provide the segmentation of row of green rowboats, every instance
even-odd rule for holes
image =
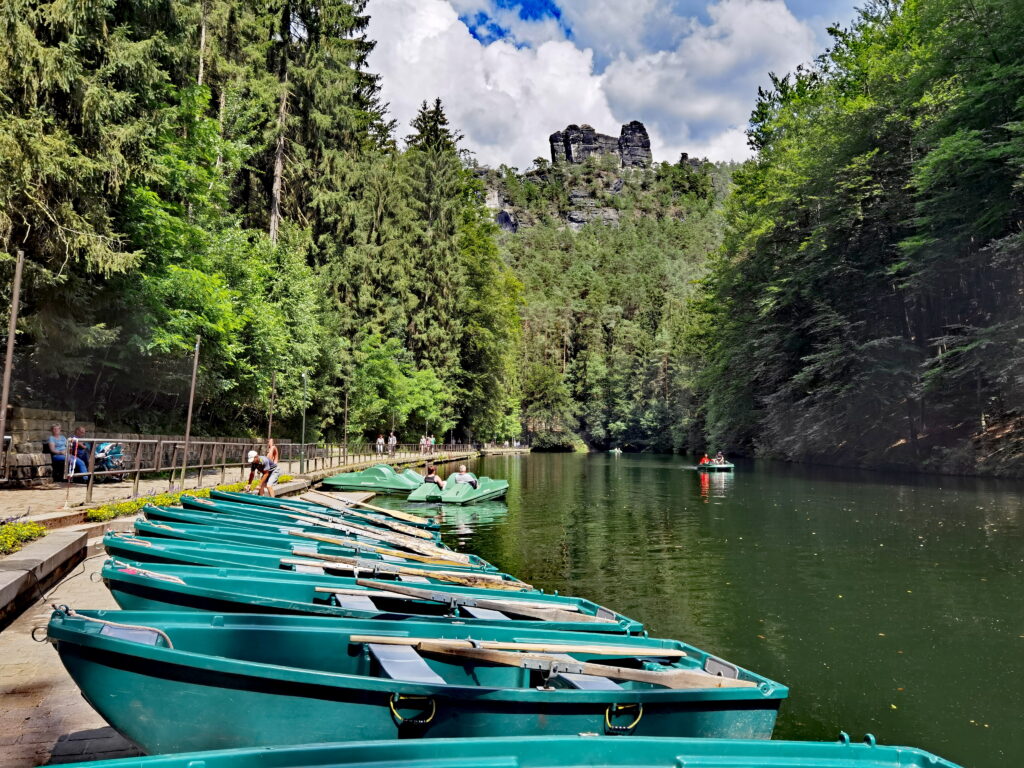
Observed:
[[[956,767],[924,752],[866,744],[769,742],[786,686],[679,640],[651,638],[641,622],[585,598],[543,592],[476,556],[451,550],[441,541],[435,520],[398,510],[355,508],[332,498],[274,499],[216,492],[208,499],[183,496],[182,507],[147,506],[131,532],[106,534],[102,579],[121,609],[91,611],[59,606],[50,617],[48,636],[85,698],[115,729],[152,756],[92,765],[200,768],[236,766],[404,766],[420,768],[622,766],[695,766],[745,768]]]

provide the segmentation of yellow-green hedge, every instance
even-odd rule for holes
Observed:
[[[46,535],[47,530],[43,525],[32,522],[11,522],[0,525],[0,555],[6,555],[19,550],[25,543]]]
[[[86,517],[87,521],[100,522],[120,517],[137,514],[147,503],[158,506],[172,506],[178,504],[181,496],[188,495],[200,498],[204,498],[209,496],[210,489],[194,489],[178,492],[160,494],[107,504],[88,511]],[[245,483],[239,483],[216,486],[217,490],[228,491],[240,491],[244,489]]]

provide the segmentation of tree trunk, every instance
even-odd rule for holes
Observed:
[[[283,185],[283,177],[285,142],[285,133],[284,126],[288,112],[288,102],[287,81],[285,81],[278,112],[278,134],[276,142],[270,209],[269,236],[272,243],[276,244],[280,228],[281,214],[281,200]]]

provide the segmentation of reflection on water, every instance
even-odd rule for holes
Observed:
[[[702,471],[696,473],[698,478],[701,498],[705,503],[709,502],[712,498],[725,498],[734,478],[733,472],[712,472]]]
[[[646,623],[655,634],[681,638],[791,686],[775,735],[781,738],[834,739],[841,728],[856,736],[873,731],[882,742],[919,745],[972,768],[1024,765],[1024,696],[1024,484],[794,467],[770,463],[740,463],[732,474],[693,472],[693,460],[669,456],[541,454],[482,458],[472,470],[511,482],[507,503],[443,509],[445,539],[538,586],[592,598]]]

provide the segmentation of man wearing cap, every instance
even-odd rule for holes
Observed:
[[[248,452],[247,460],[250,465],[250,472],[244,492],[249,492],[256,473],[260,473],[261,477],[257,491],[257,495],[267,495],[273,497],[273,486],[277,483],[280,473],[277,463],[265,456],[260,456],[256,451],[252,450]]]

